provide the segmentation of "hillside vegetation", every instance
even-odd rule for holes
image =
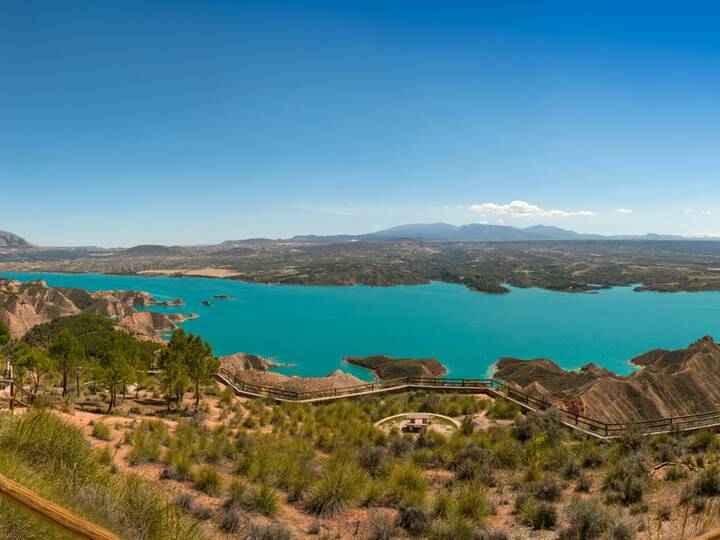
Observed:
[[[462,540],[549,539],[574,540],[679,539],[704,531],[720,521],[720,441],[712,431],[643,437],[632,431],[605,445],[559,425],[556,410],[522,416],[516,404],[482,396],[406,392],[319,404],[277,403],[239,398],[229,389],[218,387],[211,377],[219,365],[207,343],[178,329],[166,347],[137,340],[102,319],[82,315],[39,326],[20,341],[11,341],[8,329],[0,329],[0,349],[16,362],[20,395],[34,407],[0,419],[0,472],[127,538],[248,538],[253,539],[334,538]],[[0,504],[0,517],[9,538],[54,537],[42,528],[32,529],[15,509]],[[456,420],[460,427],[436,417],[419,430],[398,420],[379,421],[402,413],[432,413]],[[660,358],[664,368],[678,367],[679,356],[655,352],[644,359]]]
[[[644,284],[639,288],[660,291],[679,291],[720,290],[720,241],[609,241],[605,240],[486,242],[459,242],[369,238],[356,241],[299,238],[291,241],[255,240],[228,242],[212,246],[173,248],[141,246],[136,249],[115,251],[83,249],[34,249],[0,252],[0,270],[30,271],[99,272],[126,274],[151,271],[177,275],[198,271],[261,283],[316,285],[353,285],[390,286],[402,284],[423,284],[433,280],[464,285],[470,289],[490,293],[508,293],[507,284],[518,287],[536,287],[573,292],[592,291],[598,287]]]

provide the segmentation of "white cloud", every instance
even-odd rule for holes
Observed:
[[[703,215],[712,215],[712,211],[708,210],[704,210],[699,212]]]
[[[628,208],[618,208],[616,211],[621,214],[632,214],[633,212],[633,210]]]
[[[469,207],[469,209],[483,215],[492,215],[519,218],[544,217],[552,218],[563,217],[588,216],[593,216],[598,215],[593,212],[584,210],[572,211],[552,209],[550,210],[544,209],[524,201],[517,200],[505,205],[493,203],[476,204]]]
[[[720,232],[704,231],[702,232],[696,232],[687,234],[686,237],[691,238],[720,238]]]

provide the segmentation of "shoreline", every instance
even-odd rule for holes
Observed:
[[[637,293],[665,293],[669,294],[686,293],[692,294],[699,293],[720,293],[720,289],[705,289],[695,290],[681,289],[673,290],[648,288],[644,283],[632,283],[570,290],[532,286],[528,287],[504,283],[500,286],[507,288],[503,291],[484,291],[465,284],[434,279],[430,279],[422,283],[402,283],[377,285],[361,283],[342,284],[332,283],[321,284],[315,283],[261,281],[243,278],[243,272],[236,272],[225,269],[215,268],[206,268],[195,270],[144,270],[136,272],[65,271],[43,270],[7,270],[0,268],[0,278],[4,274],[33,274],[77,276],[88,275],[127,277],[156,278],[163,277],[175,279],[207,279],[225,281],[236,281],[252,285],[283,286],[343,288],[366,287],[377,289],[386,289],[398,287],[414,287],[430,285],[436,283],[463,287],[471,292],[489,296],[506,296],[511,294],[514,289],[545,291],[555,293],[565,293],[575,295],[599,295],[606,291],[617,289],[629,289]],[[204,270],[214,270],[227,275],[211,275],[211,272],[191,274]]]

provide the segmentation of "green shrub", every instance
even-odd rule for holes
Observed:
[[[516,438],[522,442],[527,442],[543,434],[550,446],[556,445],[562,437],[563,429],[561,422],[563,418],[559,410],[552,408],[541,412],[532,412],[525,415],[521,415],[516,417],[513,424],[513,431]]]
[[[659,462],[667,462],[676,460],[678,456],[682,453],[682,447],[678,438],[669,436],[668,434],[662,434],[651,438],[650,447]]]
[[[401,458],[408,452],[412,449],[412,442],[407,438],[400,436],[396,436],[392,438],[391,437],[389,446],[392,456],[397,458]]]
[[[720,470],[716,467],[709,467],[711,468],[704,469],[695,479],[693,483],[693,490],[696,495],[706,497],[714,497],[720,495]]]
[[[373,508],[367,511],[367,519],[369,531],[367,536],[368,540],[389,540],[395,537],[395,523],[392,517],[386,512]]]
[[[712,447],[716,446],[716,434],[708,430],[701,430],[692,434],[687,448],[693,452],[704,452],[708,450]]]
[[[160,421],[143,420],[139,427],[134,430],[130,435],[130,440],[132,448],[127,458],[130,465],[136,465],[143,462],[157,462],[160,458],[162,444],[168,441],[168,434],[167,427],[164,422]]]
[[[444,518],[448,516],[451,511],[452,501],[448,492],[446,491],[439,491],[435,496],[433,503],[433,515],[437,517]]]
[[[582,500],[576,496],[571,502],[566,509],[566,515],[568,526],[561,534],[562,540],[593,540],[599,538],[608,528],[610,523],[606,510],[598,501],[591,499]]]
[[[222,428],[215,431],[207,443],[204,449],[204,455],[206,463],[220,463],[225,459],[232,458],[234,450],[225,427],[223,425]]]
[[[514,439],[507,437],[492,442],[490,449],[492,453],[491,458],[493,465],[506,469],[515,469],[522,463],[522,446]]]
[[[80,431],[67,425],[55,415],[43,410],[31,410],[28,414],[15,418],[7,427],[0,438],[0,444],[5,450],[18,452],[25,460],[33,465],[53,471],[59,478],[70,481],[86,479],[95,473],[97,466],[95,455],[86,439]]]
[[[408,532],[411,536],[418,536],[426,533],[430,527],[431,521],[430,517],[421,507],[402,507],[399,509],[397,521],[399,526]]]
[[[603,480],[603,489],[609,492],[608,499],[611,501],[618,502],[624,505],[629,505],[637,503],[642,500],[647,479],[648,472],[647,467],[643,460],[636,456],[627,458],[616,464],[608,470]]]
[[[581,475],[577,479],[575,490],[578,492],[589,492],[592,486],[592,481],[590,477],[585,473],[581,473]]]
[[[170,451],[166,457],[167,465],[161,473],[163,478],[166,478],[181,481],[186,481],[192,479],[192,469],[193,465],[188,453],[184,451]]]
[[[640,428],[634,425],[624,431],[623,431],[617,441],[616,451],[622,456],[629,455],[637,455],[644,449],[647,441]]]
[[[488,411],[488,415],[492,418],[501,419],[514,419],[520,412],[520,407],[515,403],[502,398],[495,399],[493,404]]]
[[[273,518],[279,510],[280,502],[277,492],[273,486],[266,482],[262,482],[254,486],[247,494],[244,501],[244,505],[247,509]]]
[[[248,489],[248,486],[242,481],[238,479],[234,479],[230,484],[228,491],[228,497],[223,505],[227,509],[233,506],[241,507],[245,501]]]
[[[547,477],[539,481],[532,483],[528,488],[538,500],[553,502],[558,501],[561,497],[563,489],[562,485],[555,479],[551,477]]]
[[[487,498],[487,488],[478,482],[466,482],[453,491],[454,503],[452,507],[453,512],[462,517],[468,519],[476,524],[482,523],[490,514],[490,507]]]
[[[554,528],[558,520],[556,507],[552,504],[544,501],[538,501],[533,498],[528,498],[522,505],[520,509],[520,515],[523,522],[529,526],[536,530],[545,529],[550,529]]]
[[[603,451],[595,441],[586,441],[579,446],[575,451],[579,454],[581,463],[584,468],[598,468],[604,463],[604,455]]]
[[[437,448],[445,444],[446,440],[445,436],[441,433],[433,430],[420,433],[415,442],[416,448]]]
[[[441,520],[436,520],[431,526],[428,536],[430,540],[474,540],[475,533],[475,529],[472,523],[467,519],[455,515],[451,515],[446,518]]]
[[[372,506],[379,506],[386,497],[386,491],[384,483],[384,480],[375,479],[371,478],[366,482],[364,490],[362,494],[362,505],[367,507]]]
[[[293,536],[291,531],[284,525],[277,523],[261,524],[263,523],[253,523],[250,528],[249,535],[247,536],[247,540],[292,540]]]
[[[320,480],[311,487],[306,505],[306,509],[310,512],[317,515],[335,515],[341,511],[358,498],[364,486],[365,478],[363,472],[352,457],[344,453],[332,455],[325,464]]]
[[[667,468],[665,476],[665,480],[670,481],[675,481],[687,478],[688,474],[687,470],[683,467],[678,465],[672,465]]]
[[[246,514],[237,506],[233,506],[226,509],[221,519],[220,528],[225,532],[238,535],[246,529],[248,525],[248,520]]]
[[[389,504],[405,506],[421,506],[424,500],[428,489],[427,483],[420,469],[410,463],[404,462],[400,462],[393,467],[388,478],[386,499]]]
[[[194,484],[195,488],[206,493],[210,496],[215,496],[220,493],[222,486],[222,480],[216,468],[212,466],[204,466],[199,468],[193,476]]]
[[[579,478],[582,473],[582,466],[578,459],[573,456],[568,459],[565,464],[563,468],[563,477],[567,480],[571,480]]]
[[[228,406],[234,402],[236,398],[234,391],[231,389],[226,387],[220,394],[220,398],[219,401],[221,405]]]
[[[92,436],[98,439],[102,440],[107,441],[111,440],[111,434],[109,426],[99,421],[94,421],[92,425]]]
[[[0,538],[11,540],[15,539],[32,540],[44,540],[59,537],[57,530],[47,525],[47,526],[37,519],[29,519],[27,513],[15,507],[4,500],[0,500],[0,521],[1,525],[0,534]],[[70,538],[64,536],[61,538]]]
[[[195,505],[195,500],[193,496],[188,493],[179,493],[175,498],[175,504],[180,508],[188,512],[192,511]]]
[[[607,533],[608,540],[633,540],[635,537],[635,531],[634,531],[631,523],[625,519],[619,519],[609,526]]]
[[[473,433],[475,428],[472,416],[467,415],[462,418],[460,429],[460,433],[465,436],[469,436]]]
[[[98,454],[98,459],[99,463],[107,466],[114,465],[113,460],[113,455],[108,447],[103,447],[105,448],[100,449]]]
[[[377,476],[385,462],[386,458],[386,454],[384,449],[379,447],[362,447],[358,453],[358,463],[366,472],[372,476]]]

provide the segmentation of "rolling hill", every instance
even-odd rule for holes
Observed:
[[[0,247],[17,248],[24,248],[33,246],[28,241],[21,237],[13,233],[4,230],[0,230]]]

